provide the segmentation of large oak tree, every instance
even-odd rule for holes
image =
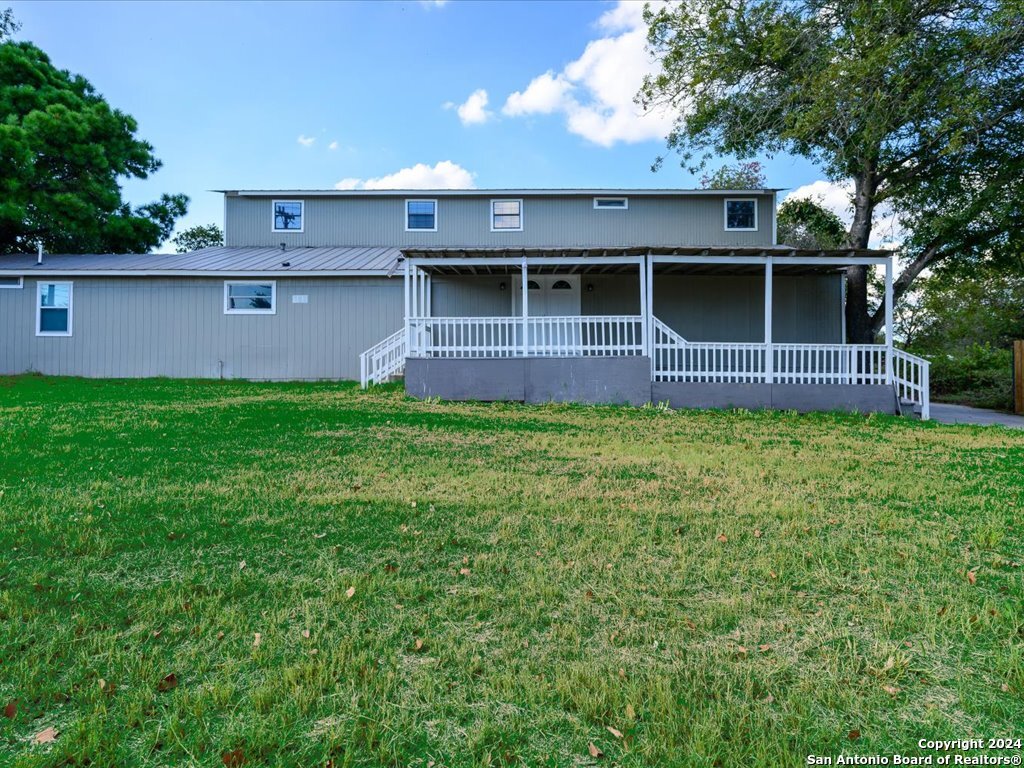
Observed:
[[[851,185],[853,217],[843,246],[864,249],[869,243],[876,212],[885,207],[896,212],[909,233],[900,253],[904,266],[894,285],[897,300],[923,270],[947,260],[991,259],[994,253],[1019,253],[1024,237],[1024,0],[684,0],[647,13],[650,46],[662,63],[660,71],[646,80],[639,99],[647,105],[670,105],[678,117],[667,143],[690,163],[715,152],[744,158],[784,151],[812,159],[832,181]],[[871,342],[884,322],[884,307],[870,305],[868,269],[858,266],[848,270],[847,328],[850,342]]]
[[[0,254],[34,251],[39,243],[49,252],[145,252],[163,242],[171,233],[175,219],[185,214],[188,198],[183,195],[163,195],[159,200],[133,208],[123,200],[119,181],[128,178],[145,178],[161,166],[150,144],[136,137],[137,123],[131,116],[111,107],[86,79],[55,67],[44,52],[30,43],[11,40],[16,27],[8,10],[0,15],[0,234]]]

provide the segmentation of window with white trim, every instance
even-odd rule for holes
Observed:
[[[72,332],[72,296],[73,284],[69,282],[39,282],[37,289],[36,318],[36,336],[70,336]]]
[[[226,281],[224,288],[224,314],[276,314],[276,281]]]
[[[513,200],[491,200],[491,231],[522,231],[523,227],[522,211],[523,201],[519,199]]]
[[[406,231],[418,231],[437,232],[437,201],[432,199],[411,199],[406,201]]]
[[[757,201],[751,197],[741,199],[725,199],[725,229],[729,231],[757,231]]]
[[[272,232],[304,232],[304,201],[273,200],[273,215]]]
[[[23,277],[0,277],[0,289],[21,289],[23,286]]]
[[[593,208],[599,210],[628,210],[628,198],[624,197],[595,197],[593,200]]]

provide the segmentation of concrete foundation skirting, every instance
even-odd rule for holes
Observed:
[[[674,408],[732,408],[794,410],[802,412],[839,410],[853,412],[894,414],[898,412],[895,394],[890,386],[878,385],[650,382],[650,358],[644,356],[617,357],[561,357],[428,359],[410,358],[406,360],[405,385],[408,395],[421,398],[436,397],[444,400],[513,401],[532,403],[557,402],[640,405],[665,402]]]
[[[652,387],[652,402],[667,402],[672,408],[731,408],[793,410],[801,412],[822,411],[840,411],[894,414],[898,412],[894,389],[885,385],[801,384],[763,384],[676,382],[653,382]]]
[[[510,400],[530,403],[565,402],[642,405],[650,402],[650,358],[643,356],[606,357],[439,359],[410,358],[406,360],[405,384],[407,393],[416,397],[437,397],[447,400],[476,400],[485,401]]]

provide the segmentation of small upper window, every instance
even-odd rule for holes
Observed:
[[[437,200],[406,200],[406,231],[437,231]]]
[[[551,287],[552,290],[572,290],[572,286],[567,280],[561,279],[553,283]]]
[[[224,303],[224,314],[274,314],[276,310],[276,281],[237,281],[235,282],[225,282]]]
[[[491,200],[491,227],[492,231],[519,231],[523,230],[522,211],[522,200]]]
[[[304,205],[303,201],[273,201],[273,232],[303,232]]]
[[[72,329],[71,305],[72,301],[72,282],[40,282],[38,286],[37,317],[37,326],[36,331],[38,336],[70,336]]]
[[[23,287],[23,277],[0,277],[0,289],[19,289]]]
[[[628,198],[624,197],[595,197],[593,200],[593,206],[595,209],[608,210],[628,210]]]
[[[756,199],[725,199],[725,230],[751,231],[757,230],[757,210]]]

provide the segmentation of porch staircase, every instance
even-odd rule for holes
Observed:
[[[406,329],[402,328],[360,354],[360,384],[364,389],[371,384],[382,384],[403,374],[407,352]]]

